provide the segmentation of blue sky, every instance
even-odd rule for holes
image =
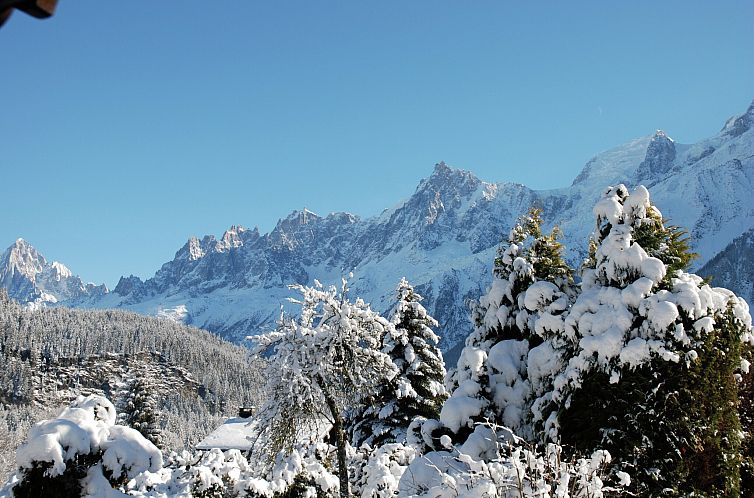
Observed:
[[[568,186],[591,155],[662,127],[679,142],[693,142],[717,132],[729,116],[743,112],[754,97],[754,2],[554,2],[348,1],[106,2],[91,0],[60,0],[56,16],[42,23],[17,12],[0,31],[0,189],[5,213],[0,218],[0,247],[24,236],[49,258],[62,261],[87,280],[114,285],[121,274],[152,275],[191,235],[220,234],[233,223],[268,230],[291,210],[304,207],[320,213],[345,210],[369,217],[407,197],[438,161],[473,171],[484,180],[521,182],[538,189]]]

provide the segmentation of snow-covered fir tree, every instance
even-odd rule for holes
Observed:
[[[546,367],[552,349],[542,345],[543,338],[551,336],[551,331],[545,320],[535,321],[541,316],[557,321],[559,315],[566,311],[575,292],[571,270],[562,257],[562,246],[558,241],[559,231],[556,227],[548,234],[542,232],[541,210],[534,208],[512,228],[506,244],[501,245],[496,258],[492,285],[474,309],[472,318],[477,329],[467,338],[456,368],[451,374],[449,384],[452,394],[443,406],[440,418],[444,426],[452,431],[454,440],[462,442],[478,421],[501,424],[529,437],[533,437],[533,430],[530,426],[532,389],[541,390],[537,377],[536,387],[531,384],[527,367],[529,354],[533,349],[539,365]],[[541,376],[543,372],[539,368],[536,375]]]
[[[156,383],[142,372],[140,376],[127,379],[123,390],[120,394],[123,398],[119,415],[119,423],[131,427],[137,430],[146,438],[158,447],[163,447],[164,444],[160,427],[158,395]]]
[[[640,186],[631,193],[622,185],[609,188],[594,208],[597,223],[592,253],[583,273],[581,292],[564,321],[557,350],[563,364],[549,396],[556,402],[557,421],[550,425],[561,441],[583,453],[604,447],[620,458],[619,466],[633,474],[633,491],[643,496],[683,496],[693,493],[700,496],[739,496],[742,429],[737,411],[739,370],[742,365],[742,352],[751,342],[751,320],[746,303],[728,290],[711,288],[701,277],[683,271],[692,257],[682,230],[664,225],[660,211],[651,204],[647,190]]]
[[[395,442],[405,442],[408,426],[418,417],[436,418],[447,395],[443,382],[446,373],[442,354],[437,346],[439,338],[431,329],[438,324],[421,304],[422,298],[404,277],[399,284],[397,290],[397,302],[389,318],[395,327],[388,328],[382,339],[382,352],[390,356],[398,372],[396,376],[382,385],[377,394],[364,399],[363,405],[350,415],[349,419],[352,444],[358,447],[365,443],[372,447]]]
[[[349,496],[349,488],[344,421],[345,413],[357,407],[360,401],[396,375],[397,370],[390,357],[379,349],[383,335],[394,325],[374,311],[360,297],[351,302],[347,297],[347,282],[345,278],[340,289],[334,287],[324,288],[317,282],[314,287],[291,286],[301,293],[301,299],[291,300],[301,306],[300,318],[294,320],[282,316],[277,331],[258,338],[260,350],[271,351],[267,371],[267,401],[259,412],[259,426],[264,430],[259,441],[268,457],[274,458],[282,451],[291,451],[298,441],[321,438],[322,427],[331,424],[332,442],[337,449],[337,461],[341,497]]]

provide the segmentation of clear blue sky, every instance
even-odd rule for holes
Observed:
[[[0,31],[0,190],[4,212],[0,219],[0,246],[5,247],[24,236],[50,259],[61,260],[87,280],[114,285],[121,274],[151,275],[192,235],[221,234],[231,223],[271,230],[277,219],[302,206],[319,213],[346,210],[368,217],[408,196],[438,161],[471,170],[483,179],[521,182],[538,189],[568,185],[591,155],[662,127],[679,142],[693,142],[717,132],[730,115],[743,112],[754,97],[754,2],[661,1],[627,2],[286,1],[143,1],[60,0],[56,16],[42,23],[17,12]]]

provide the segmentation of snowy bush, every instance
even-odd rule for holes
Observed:
[[[145,471],[156,471],[162,467],[162,456],[159,450],[136,430],[115,424],[116,414],[114,406],[105,398],[93,395],[86,397],[79,397],[55,419],[43,421],[35,425],[29,432],[28,442],[17,449],[16,456],[17,472],[3,491],[16,497],[101,496],[123,496],[114,489],[122,487],[128,480]]]
[[[415,458],[404,472],[399,484],[399,496],[431,497],[436,498],[466,497],[505,498],[538,497],[577,498],[600,498],[608,496],[621,496],[631,479],[625,472],[614,472],[610,469],[611,457],[607,451],[596,451],[590,457],[567,461],[562,458],[562,450],[557,444],[548,444],[541,452],[526,444],[506,429],[492,425],[478,425],[463,445],[454,447],[447,438],[447,450],[431,452]]]
[[[418,453],[414,447],[398,443],[388,443],[373,449],[367,446],[363,446],[356,452],[352,461],[352,466],[355,472],[353,489],[356,495],[362,498],[388,498],[398,495],[400,479],[411,462],[417,457]]]
[[[338,492],[338,477],[329,471],[325,464],[334,458],[334,448],[327,445],[298,446],[285,454],[279,454],[272,468],[252,464],[237,450],[214,450],[193,454],[188,452],[172,453],[167,459],[165,467],[155,472],[144,472],[128,482],[127,495],[145,498],[222,498],[303,496],[334,497]]]

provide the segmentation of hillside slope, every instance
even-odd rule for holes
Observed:
[[[190,447],[221,423],[223,417],[237,414],[239,406],[259,405],[261,384],[259,360],[252,359],[245,349],[228,343],[206,332],[169,321],[121,311],[92,311],[57,308],[32,309],[21,307],[0,288],[0,383],[0,476],[8,471],[13,451],[19,444],[29,426],[41,418],[49,417],[79,395],[98,394],[108,397],[123,411],[128,411],[128,404],[137,389],[154,403],[154,417],[166,449]]]

